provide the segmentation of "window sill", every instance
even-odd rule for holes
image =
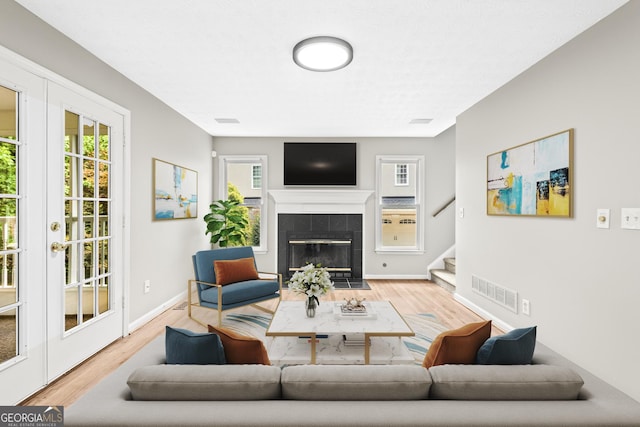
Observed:
[[[403,254],[412,255],[422,255],[426,252],[425,251],[421,249],[377,249],[375,250],[376,254],[387,255]]]

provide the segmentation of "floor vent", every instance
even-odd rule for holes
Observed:
[[[516,291],[509,289],[473,275],[472,276],[472,290],[477,293],[502,306],[518,314],[518,295]]]

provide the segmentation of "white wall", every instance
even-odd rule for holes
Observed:
[[[102,62],[14,2],[2,0],[0,4],[0,45],[84,87],[117,103],[131,111],[131,139],[130,144],[131,160],[131,216],[128,220],[131,228],[131,264],[129,304],[129,319],[134,322],[186,289],[187,280],[193,276],[190,257],[196,250],[208,247],[202,217],[207,208],[211,192],[211,136],[206,133],[144,90]],[[199,201],[199,218],[157,222],[152,221],[152,161],[154,157],[199,171]],[[147,279],[151,280],[151,292],[143,294],[143,282]]]
[[[639,400],[638,372],[640,324],[640,266],[638,255],[640,248],[640,232],[620,229],[621,207],[640,207],[640,169],[638,165],[640,158],[640,50],[638,46],[640,39],[640,1],[631,2],[459,116],[456,125],[457,141],[456,166],[458,206],[465,209],[465,216],[456,225],[458,295],[515,327],[537,325],[541,341]],[[575,127],[573,191],[574,217],[567,219],[486,216],[486,155],[554,133]],[[519,296],[531,301],[531,317],[512,313],[471,292],[471,278],[474,274],[519,292]],[[611,229],[596,229],[597,208],[611,208]]]
[[[375,155],[403,155],[418,154],[426,156],[426,208],[425,253],[418,255],[396,254],[376,254],[374,250],[375,241],[374,237],[375,201],[373,196],[369,198],[366,206],[364,231],[366,235],[364,253],[364,269],[365,277],[426,277],[428,264],[440,255],[454,243],[455,209],[451,206],[434,219],[431,214],[453,196],[455,188],[455,129],[451,128],[435,138],[324,138],[258,138],[214,137],[214,147],[219,155],[268,155],[268,190],[284,189],[283,180],[283,142],[358,142],[358,184],[357,189],[375,191]],[[270,198],[269,215],[268,253],[256,256],[259,266],[267,271],[274,271],[276,264],[275,252],[277,244],[275,229],[276,222],[274,201]],[[214,187],[215,198],[219,197],[217,181]],[[217,178],[218,160],[215,164]]]

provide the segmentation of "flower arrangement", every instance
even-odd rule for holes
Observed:
[[[334,290],[334,284],[331,280],[331,277],[327,269],[318,264],[316,265],[309,263],[300,270],[296,271],[288,282],[289,289],[297,293],[305,294],[309,300],[313,300],[319,305],[318,297]]]

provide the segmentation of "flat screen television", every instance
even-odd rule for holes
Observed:
[[[284,142],[284,186],[357,186],[357,168],[356,143],[306,143]]]

